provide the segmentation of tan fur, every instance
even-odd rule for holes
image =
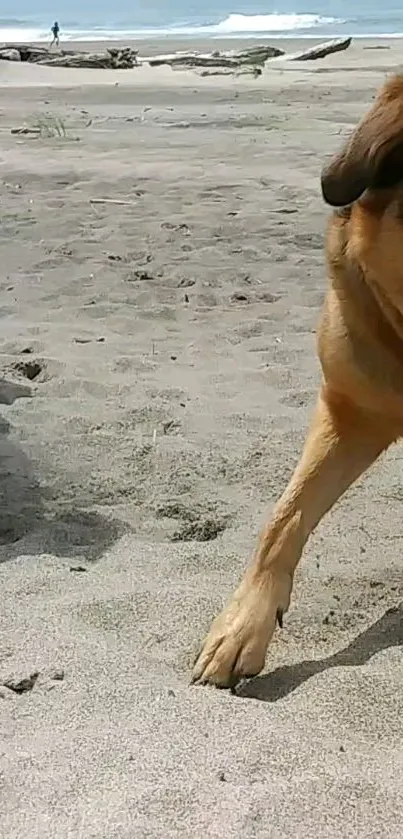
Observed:
[[[328,229],[326,248],[329,285],[318,333],[318,352],[324,374],[316,408],[301,458],[291,480],[261,536],[255,556],[230,603],[213,624],[194,666],[193,680],[225,687],[232,685],[243,676],[255,675],[263,668],[268,645],[276,626],[289,606],[294,573],[307,539],[320,520],[354,481],[395,441],[403,435],[403,76],[388,81],[346,145],[322,173],[322,190],[326,202],[337,207],[350,206],[333,214]]]

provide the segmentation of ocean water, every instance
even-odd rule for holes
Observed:
[[[91,41],[108,39],[175,38],[221,38],[251,37],[259,39],[293,37],[328,38],[347,35],[358,37],[374,36],[395,37],[403,36],[403,4],[397,0],[386,0],[385,6],[378,0],[276,0],[272,2],[253,2],[247,0],[204,0],[198,3],[186,0],[113,0],[53,0],[19,0],[18,4],[9,0],[0,0],[0,41],[48,41],[50,36],[50,27],[55,18],[60,22],[62,41],[76,40]]]

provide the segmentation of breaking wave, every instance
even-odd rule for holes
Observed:
[[[202,37],[229,37],[269,35],[277,35],[290,36],[294,33],[310,33],[317,28],[330,30],[335,24],[346,22],[341,19],[313,14],[273,14],[259,15],[231,14],[218,23],[204,23],[186,22],[158,27],[136,26],[103,26],[89,24],[84,27],[79,24],[71,23],[64,26],[61,19],[61,33],[63,41],[87,41],[120,40],[138,38],[195,36]],[[10,20],[9,22],[3,19],[0,23],[0,42],[23,42],[46,41],[50,39],[50,29],[42,26],[27,25],[26,21]]]

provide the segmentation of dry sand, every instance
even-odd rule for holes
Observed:
[[[366,108],[387,70],[399,64],[402,42],[358,43],[347,52],[314,64],[271,68],[259,80],[201,79],[197,75],[150,68],[121,73],[69,71],[5,64],[1,66],[1,402],[1,540],[0,681],[33,690],[0,689],[0,806],[2,834],[10,839],[253,839],[400,836],[403,810],[403,734],[401,448],[396,447],[327,517],[308,544],[284,630],[271,647],[266,674],[241,687],[238,695],[188,686],[191,661],[201,638],[245,566],[264,516],[282,490],[296,462],[319,381],[314,332],[325,287],[323,237],[326,215],[319,192],[319,167]],[[49,127],[50,137],[18,137],[9,130],[26,122]],[[128,200],[131,205],[90,204],[93,197]],[[55,115],[64,123],[66,137],[54,136]]]

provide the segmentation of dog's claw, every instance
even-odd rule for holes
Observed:
[[[282,609],[278,609],[276,613],[276,618],[278,625],[282,630],[283,626],[283,611]]]

